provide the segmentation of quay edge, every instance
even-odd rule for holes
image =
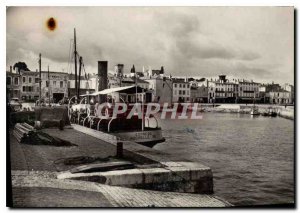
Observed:
[[[156,164],[155,168],[150,168],[145,165],[145,168],[139,168],[123,170],[102,172],[84,173],[79,173],[73,174],[70,172],[62,172],[56,177],[59,179],[70,179],[90,181],[115,186],[123,186],[131,188],[149,189],[161,191],[167,191],[193,193],[209,194],[213,194],[213,175],[211,169],[197,162],[190,162],[168,154],[146,147],[142,145],[130,142],[123,142],[123,154],[125,159],[130,159],[143,164],[147,163],[150,164]],[[72,125],[74,129],[80,132],[97,138],[100,137],[102,141],[104,136],[99,136],[106,133],[101,133],[92,129],[77,125]],[[104,141],[114,146],[117,146],[117,141],[112,139]]]

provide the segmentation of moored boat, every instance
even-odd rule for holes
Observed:
[[[129,118],[128,117],[130,112],[135,105],[135,102],[128,102],[128,100],[135,100],[136,92],[140,94],[144,98],[144,93],[142,88],[133,86],[129,86],[125,87],[121,87],[103,90],[92,94],[82,95],[82,98],[79,104],[75,104],[71,105],[72,99],[70,99],[69,107],[69,118],[72,123],[76,124],[99,131],[99,138],[102,132],[103,139],[110,139],[106,137],[109,135],[118,140],[123,142],[128,141],[135,142],[146,146],[153,147],[154,145],[165,141],[165,139],[162,135],[162,131],[158,124],[158,122],[154,115],[148,116],[145,115],[146,104],[141,103],[142,109],[142,115],[134,114]],[[116,117],[112,114],[119,103],[125,103],[127,107],[126,111],[119,113]],[[100,103],[100,96],[106,96],[107,102]],[[105,104],[108,106],[100,108],[100,104]]]
[[[250,114],[253,115],[260,115],[258,108],[259,107],[253,106],[251,109]]]

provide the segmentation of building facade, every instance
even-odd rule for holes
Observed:
[[[270,99],[269,99],[271,104],[293,104],[293,101],[291,92],[290,92],[283,90],[282,91],[274,92],[269,92]]]
[[[171,79],[163,78],[159,77],[154,78],[153,76],[151,79],[143,79],[149,83],[148,88],[149,88],[149,92],[152,92],[152,98],[153,102],[160,103],[160,104],[167,103],[171,104],[172,102],[172,83]]]
[[[67,73],[61,72],[57,72],[49,71],[51,72],[46,71],[42,71],[41,74],[41,81],[42,79],[41,86],[42,86],[41,95],[42,99],[46,99],[51,101],[52,102],[57,103],[64,98],[68,98],[68,82],[69,78]]]
[[[219,78],[220,79],[208,81],[208,103],[237,103],[239,94],[239,86],[236,82],[231,82],[227,79],[225,75],[220,75]]]
[[[145,80],[133,77],[126,77],[122,79],[122,84],[120,85],[125,86],[131,86],[136,85],[146,90],[150,89],[149,88],[149,82],[145,81]]]
[[[21,99],[24,101],[34,102],[39,99],[39,72],[29,71],[21,71],[21,77],[22,91],[22,95]]]
[[[241,80],[238,84],[238,88],[239,92],[238,97],[238,103],[251,103],[254,101],[260,101],[260,93],[259,95],[260,84],[252,81]]]
[[[206,86],[202,85],[200,86],[191,86],[190,89],[191,94],[190,101],[192,102],[203,103],[207,103],[208,101],[208,88]]]
[[[181,80],[174,79],[172,83],[173,83],[173,102],[190,102],[191,100],[191,90],[190,83],[183,79]]]
[[[6,81],[7,93],[7,97],[9,100],[13,98],[19,98],[17,99],[21,100],[22,89],[21,84],[21,75],[17,73],[13,73],[11,67],[11,70],[6,72]]]
[[[294,95],[295,97],[294,86],[292,85],[287,83],[283,85],[283,89],[286,91],[290,92],[291,94],[292,103],[294,104],[295,100],[295,99]]]
[[[80,88],[79,95],[88,94],[92,94],[90,93],[96,92],[97,88],[97,77],[94,73],[94,75],[81,76],[80,79]],[[69,74],[68,77],[68,97],[70,98],[76,95],[75,86],[75,75],[73,74]],[[78,77],[79,79],[79,76]]]

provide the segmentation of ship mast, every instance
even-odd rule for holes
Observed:
[[[78,91],[77,87],[78,89],[77,80],[77,57],[76,42],[76,30],[74,27],[74,54],[75,70],[75,92],[77,100],[78,103],[79,97]]]

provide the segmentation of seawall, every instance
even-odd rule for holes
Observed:
[[[68,171],[63,172],[58,175],[58,179],[69,179],[89,181],[116,186],[123,186],[131,188],[148,189],[161,191],[185,192],[190,193],[213,194],[213,175],[211,169],[198,162],[191,162],[180,157],[167,154],[139,144],[131,142],[123,142],[123,156],[125,160],[133,161],[139,164],[138,168],[114,171],[83,173],[72,173]],[[105,133],[81,126],[77,125],[72,125],[74,129],[84,134],[103,140]],[[116,150],[118,140],[111,138],[105,142],[111,145]]]
[[[205,104],[199,106],[199,110],[204,111],[202,112],[207,112],[228,113],[236,113],[249,114],[253,105],[254,104],[216,104],[214,108],[212,104]],[[258,107],[259,113],[263,113],[268,111],[269,107],[275,110],[278,114],[278,116],[289,119],[294,120],[294,106],[286,106],[288,107],[278,105],[262,104],[256,104],[256,107]]]

